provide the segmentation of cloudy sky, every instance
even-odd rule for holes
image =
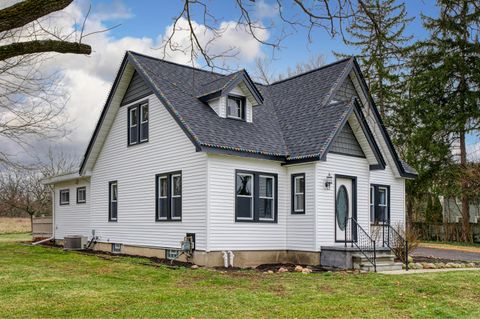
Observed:
[[[107,32],[98,33],[87,37],[84,41],[92,46],[94,52],[89,56],[67,55],[56,55],[44,65],[47,70],[58,72],[62,77],[62,84],[67,98],[67,112],[71,133],[66,137],[58,140],[37,142],[37,151],[42,152],[50,145],[81,157],[90,138],[122,58],[127,49],[153,56],[163,57],[163,50],[159,49],[164,39],[171,33],[173,20],[182,10],[182,2],[177,0],[160,1],[156,0],[141,1],[129,0],[115,0],[111,1],[97,0],[76,0],[68,8],[51,16],[52,24],[60,27],[67,31],[78,28],[91,4],[91,12],[85,26],[85,33],[103,30],[119,24],[121,25]],[[234,47],[238,55],[226,62],[232,67],[242,67],[253,71],[255,57],[272,57],[271,52],[267,47],[263,47],[243,30],[234,27],[239,11],[231,4],[235,1],[221,1],[206,1],[211,5],[211,10],[219,19],[218,24],[226,30],[210,47],[215,52],[220,52]],[[318,30],[313,33],[312,42],[307,41],[306,31],[300,31],[292,34],[282,42],[281,50],[277,51],[272,62],[272,67],[280,73],[298,62],[303,61],[316,54],[323,54],[328,62],[335,61],[334,52],[356,53],[343,45],[340,38],[332,38],[322,30]],[[406,2],[409,15],[417,18],[408,28],[407,33],[421,39],[426,35],[421,27],[420,14],[435,15],[436,11],[432,0],[414,0]],[[271,3],[277,1],[257,0],[254,9],[255,18],[267,25],[276,19]],[[169,59],[181,63],[189,63],[190,57],[179,52],[169,52]],[[176,36],[176,43],[188,43],[187,33],[179,31]],[[275,39],[274,31],[263,31],[258,34],[263,40]],[[22,158],[26,156],[25,152],[14,148],[10,150]],[[203,41],[208,41],[212,34],[205,32]],[[476,143],[476,137],[469,137],[469,143]],[[196,21],[199,29],[203,28],[202,21]]]

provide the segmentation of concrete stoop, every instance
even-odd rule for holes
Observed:
[[[378,251],[376,258],[376,271],[391,271],[402,270],[402,262],[395,262],[395,256],[389,251]],[[357,253],[352,256],[354,269],[370,272],[375,270],[373,265],[362,253]]]

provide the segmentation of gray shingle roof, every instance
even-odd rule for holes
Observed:
[[[344,60],[317,70],[267,86],[256,85],[264,98],[264,104],[253,108],[253,123],[221,118],[206,104],[198,99],[199,95],[207,94],[226,86],[244,71],[240,71],[226,76],[184,66],[134,53],[129,53],[135,63],[169,103],[189,132],[200,146],[204,146],[295,159],[321,155],[322,151],[338,126],[348,107],[344,103],[328,105],[322,103],[340,77],[349,60]]]
[[[252,154],[282,161],[293,161],[307,159],[319,159],[323,158],[336,133],[354,109],[354,102],[331,102],[331,97],[338,86],[353,67],[359,68],[354,59],[347,59],[268,85],[254,84],[244,70],[227,75],[207,71],[158,59],[129,51],[122,62],[123,67],[129,60],[152,89],[199,150],[227,152],[248,156]],[[253,108],[253,122],[237,121],[220,117],[204,102],[198,97],[225,90],[241,78],[246,82],[255,95],[257,100],[264,103]],[[112,89],[83,160],[80,171],[82,172],[94,143],[114,91]],[[403,162],[399,166],[407,174],[415,175],[414,169]],[[119,73],[114,84],[114,88],[119,78]],[[399,157],[395,152],[394,157]]]

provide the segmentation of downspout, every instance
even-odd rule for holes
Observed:
[[[52,202],[52,236],[49,238],[45,239],[32,243],[32,245],[36,245],[52,240],[54,240],[55,236],[55,195],[54,186],[51,192]],[[33,228],[32,231],[33,233]]]

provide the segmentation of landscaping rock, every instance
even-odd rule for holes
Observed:
[[[466,267],[471,268],[475,268],[476,266],[476,264],[472,262],[471,262],[467,264],[466,263]]]
[[[415,263],[415,269],[423,269],[423,265],[420,263]]]
[[[303,274],[309,274],[313,271],[312,270],[307,268],[303,268],[302,271]]]
[[[445,263],[441,262],[440,262],[436,264],[437,268],[445,268]]]
[[[267,274],[268,273],[269,274],[273,274],[274,272],[272,270],[268,270]]]
[[[415,263],[411,262],[410,264],[409,262],[409,269],[417,269],[415,267]]]
[[[199,266],[195,264],[191,266],[191,269],[198,269],[199,267]]]
[[[283,273],[288,272],[288,269],[284,267],[280,267],[278,270],[279,273]]]
[[[424,263],[422,265],[424,270],[425,269],[434,269],[436,268],[435,264],[431,263]]]
[[[297,265],[294,270],[296,272],[302,272],[304,269],[302,266],[298,265]]]
[[[409,263],[413,263],[413,257],[412,256],[408,256],[408,261]]]

